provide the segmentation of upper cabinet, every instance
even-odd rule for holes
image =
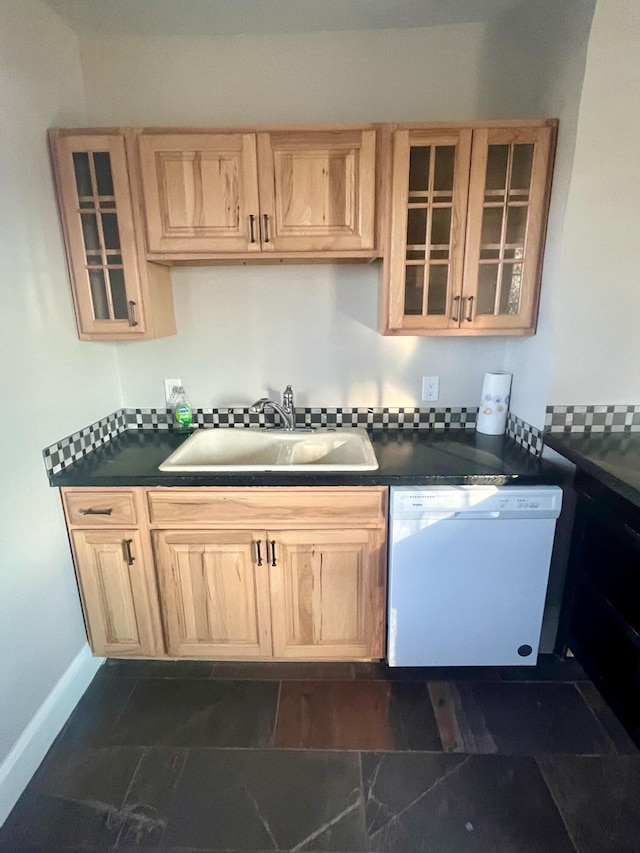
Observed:
[[[138,138],[149,255],[175,261],[203,258],[217,259],[277,255],[304,257],[307,253],[319,256],[375,257],[376,130],[313,130],[248,133],[182,132],[171,134],[142,131]]]
[[[551,121],[530,125],[519,123],[497,127],[398,129],[394,134],[391,203],[390,245],[384,272],[384,331],[389,334],[424,335],[483,335],[492,334],[523,335],[535,333],[544,236],[556,123]]]
[[[190,253],[199,257],[209,254],[260,252],[260,245],[257,167],[255,134],[195,133],[156,134],[143,132],[139,138],[140,163],[149,252],[167,255]]]
[[[175,333],[170,276],[171,264],[367,260],[383,257],[381,332],[392,335],[526,335],[535,333],[546,222],[557,121],[517,121],[446,125],[410,124],[207,130],[157,129],[52,130],[50,137],[79,334],[85,340],[141,340]]]
[[[117,132],[84,134],[72,131],[52,130],[50,140],[79,337],[85,340],[112,340],[145,339],[174,334],[175,329],[169,268],[146,262],[137,224],[137,211],[125,137]]]

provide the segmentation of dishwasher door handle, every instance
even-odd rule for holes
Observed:
[[[489,519],[496,519],[500,518],[501,514],[499,511],[461,511],[457,512],[454,512],[450,518],[457,519],[484,520]]]

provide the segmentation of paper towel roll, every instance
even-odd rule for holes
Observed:
[[[476,427],[477,431],[484,434],[494,435],[505,434],[507,415],[509,404],[512,374],[504,372],[485,373]]]

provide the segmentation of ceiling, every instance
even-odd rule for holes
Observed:
[[[147,35],[224,35],[246,33],[272,33],[330,31],[362,29],[409,28],[490,20],[523,5],[530,5],[538,0],[43,0],[76,31]]]

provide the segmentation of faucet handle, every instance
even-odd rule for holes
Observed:
[[[284,390],[283,395],[283,407],[293,410],[294,404],[294,393],[291,384],[288,384]]]

